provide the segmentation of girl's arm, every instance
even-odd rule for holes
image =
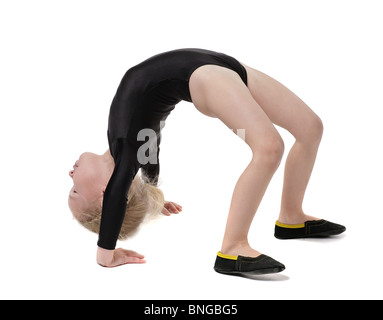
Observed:
[[[139,169],[139,165],[137,161],[136,152],[135,148],[130,146],[127,140],[123,139],[118,140],[117,152],[115,160],[115,168],[104,194],[101,222],[99,236],[97,254],[97,263],[102,266],[107,267],[115,267],[130,263],[145,263],[144,256],[134,251],[122,249],[115,249],[116,244],[126,212],[127,200],[127,195],[133,180]]]
[[[136,157],[137,152],[135,148],[131,146],[129,142],[125,139],[118,139],[115,154],[115,167],[104,193],[100,228],[99,232],[98,247],[109,250],[114,250],[120,233],[122,224],[126,213],[127,201],[127,196],[133,180],[139,169],[139,164]]]

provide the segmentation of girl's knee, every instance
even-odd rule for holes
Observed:
[[[323,135],[324,128],[322,120],[317,116],[316,115],[314,122],[313,128],[314,134],[319,141],[320,141]]]
[[[268,136],[261,140],[257,145],[252,148],[253,152],[253,160],[259,162],[259,161],[263,162],[265,166],[271,166],[277,168],[279,165],[283,156],[284,150],[284,143],[282,139],[279,134],[274,134],[276,135]]]
[[[314,144],[319,144],[322,138],[323,132],[324,129],[322,120],[316,115],[315,115],[308,121],[307,128],[307,135],[304,140],[305,140],[309,143]]]
[[[315,114],[313,114],[309,119],[304,122],[302,122],[300,127],[299,128],[296,132],[292,132],[297,141],[303,144],[312,146],[316,145],[320,145],[319,144],[322,138],[323,132],[323,123],[321,119]]]

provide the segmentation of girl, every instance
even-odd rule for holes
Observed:
[[[165,202],[162,192],[156,187],[159,174],[158,155],[163,122],[181,100],[192,102],[202,114],[220,119],[229,129],[242,129],[245,133],[245,141],[251,149],[253,157],[237,183],[233,194],[221,249],[218,253],[214,267],[217,272],[232,274],[259,274],[279,272],[285,269],[284,265],[252,248],[248,242],[247,237],[251,223],[268,185],[281,160],[284,150],[284,144],[274,124],[288,130],[296,139],[286,161],[281,207],[279,217],[275,227],[275,237],[282,239],[336,235],[345,231],[345,227],[307,215],[301,210],[305,192],[313,167],[322,135],[323,127],[320,118],[303,102],[289,90],[272,78],[239,62],[233,58],[224,54],[200,49],[182,49],[159,54],[141,63],[127,71],[118,88],[110,109],[108,129],[109,149],[102,155],[83,153],[69,174],[74,183],[69,196],[69,206],[75,218],[83,225],[92,231],[99,233],[97,261],[101,266],[112,267],[130,263],[144,263],[144,256],[133,251],[115,248],[117,239],[125,239],[135,232],[148,213],[162,212],[166,215],[180,212],[183,207],[173,202]],[[136,174],[141,167],[141,176]]]

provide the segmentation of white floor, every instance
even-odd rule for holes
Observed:
[[[383,175],[381,78],[383,49],[378,39],[383,26],[377,9],[378,1],[338,1],[321,1],[319,6],[310,5],[303,1],[275,2],[244,1],[241,7],[225,7],[215,16],[213,4],[203,10],[196,5],[184,9],[191,17],[177,16],[170,1],[152,1],[155,11],[163,13],[160,20],[152,11],[143,25],[141,14],[147,5],[118,2],[113,7],[105,2],[67,2],[63,6],[47,1],[24,2],[23,6],[15,4],[0,4],[0,30],[10,30],[1,40],[6,48],[1,57],[0,133],[2,138],[0,233],[0,299],[382,299],[382,227],[383,223],[382,188]],[[195,46],[223,51],[275,77],[301,96],[321,117],[325,126],[325,133],[305,201],[306,213],[346,225],[347,233],[328,239],[279,241],[273,237],[274,223],[278,215],[283,173],[283,162],[272,181],[254,221],[249,238],[255,248],[285,264],[287,268],[283,273],[250,279],[216,274],[213,269],[215,254],[219,250],[234,184],[250,159],[248,147],[217,120],[201,116],[190,103],[181,102],[168,120],[163,135],[161,154],[161,185],[167,199],[182,204],[185,210],[177,216],[165,217],[146,225],[136,237],[119,245],[146,254],[147,264],[108,269],[99,267],[95,262],[97,236],[82,229],[72,218],[66,203],[71,182],[67,173],[82,151],[104,152],[107,147],[106,132],[108,108],[121,77],[128,67],[155,53],[175,48]],[[181,29],[172,37],[167,33],[178,21],[190,39],[181,36]],[[288,151],[294,141],[284,130],[280,130]],[[166,15],[179,17],[170,23]],[[199,16],[199,24],[188,23]]]
[[[381,299],[383,280],[381,270],[382,259],[379,247],[379,226],[344,217],[342,221],[348,226],[348,232],[334,239],[278,241],[272,237],[272,221],[255,223],[252,239],[259,249],[284,263],[288,269],[279,274],[261,276],[251,279],[220,275],[213,271],[215,254],[218,249],[223,217],[216,224],[207,214],[214,205],[207,205],[207,210],[203,211],[189,201],[190,210],[186,208],[182,215],[166,218],[146,226],[126,247],[134,249],[146,255],[147,265],[131,265],[113,269],[100,268],[95,262],[94,251],[96,236],[84,231],[61,210],[57,219],[46,217],[40,221],[41,227],[25,234],[23,227],[3,232],[8,237],[9,245],[3,247],[0,298],[5,299]],[[12,243],[9,239],[17,235]],[[24,234],[19,234],[17,230],[21,230]]]

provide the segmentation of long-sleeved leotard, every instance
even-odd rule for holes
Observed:
[[[104,194],[101,223],[99,235],[98,246],[102,248],[111,250],[115,249],[116,244],[125,215],[127,203],[128,192],[134,178],[140,168],[147,179],[156,184],[158,179],[159,171],[159,163],[158,159],[161,128],[161,121],[165,120],[177,104],[182,100],[192,102],[189,89],[189,79],[193,72],[202,65],[216,65],[228,68],[238,73],[246,85],[247,83],[247,76],[245,68],[235,59],[222,53],[199,49],[180,49],[156,55],[148,59],[127,71],[120,83],[110,109],[108,128],[108,139],[110,151],[115,161],[115,168]],[[157,149],[155,153],[156,157],[144,165],[138,153],[141,148],[147,141],[137,136],[142,129],[150,129],[157,137]]]

